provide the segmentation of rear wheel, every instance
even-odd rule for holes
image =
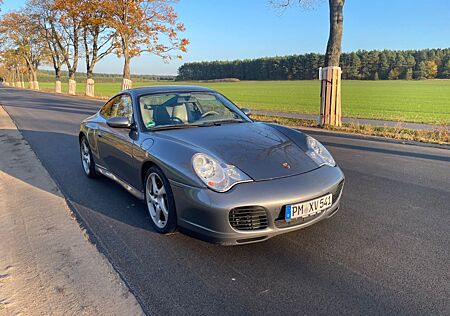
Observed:
[[[146,173],[145,182],[145,200],[150,216],[152,225],[157,232],[165,234],[175,231],[177,222],[177,218],[174,199],[169,182],[160,169],[152,165]]]
[[[80,142],[80,154],[82,166],[84,172],[87,177],[91,178],[95,178],[98,176],[95,170],[95,165],[90,147],[86,137],[83,136]]]

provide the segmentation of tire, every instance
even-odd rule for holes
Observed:
[[[177,226],[177,217],[174,197],[169,182],[161,170],[157,166],[153,166],[146,172],[145,179],[145,203],[150,216],[150,221],[154,229],[161,234],[166,234],[174,232]]]
[[[84,136],[83,136],[80,141],[80,155],[82,168],[84,172],[85,175],[89,178],[96,178],[99,176],[98,175],[95,169],[95,164],[91,150],[88,142],[86,137]]]

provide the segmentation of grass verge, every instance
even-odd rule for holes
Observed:
[[[344,80],[342,86],[342,117],[362,118],[434,124],[439,125],[445,124],[450,125],[450,80],[420,80],[416,81],[394,80],[381,80],[377,81],[361,80]],[[251,81],[229,82],[177,82],[137,81],[133,82],[133,87],[175,84],[205,86],[221,92],[241,107],[249,108],[253,110],[265,110],[309,114],[319,114],[320,84],[318,80],[300,80],[298,81]],[[95,86],[95,92],[97,96],[106,98],[120,91],[120,82],[98,82]],[[41,89],[54,91],[54,82],[41,82]],[[85,83],[80,80],[77,84],[77,94],[84,95]],[[63,81],[62,86],[63,91],[67,91],[67,83]]]
[[[379,127],[375,126],[351,123],[344,123],[342,127],[325,126],[323,129],[358,134],[391,138],[399,140],[423,142],[450,145],[450,127],[445,125],[439,126],[431,130],[421,130],[407,129],[400,127]],[[270,122],[293,127],[318,127],[317,121],[313,120],[280,117],[260,115],[251,115],[252,118],[257,121]]]
[[[450,145],[450,126],[444,123],[441,125],[437,125],[433,130],[419,130],[402,128],[399,123],[399,127],[381,127],[352,123],[345,123],[340,127],[325,126],[323,129],[358,134],[391,138],[399,140],[412,141]],[[252,118],[258,121],[272,122],[283,125],[294,127],[318,127],[316,120],[310,120],[295,118],[291,118],[271,116],[259,115],[253,114]],[[97,93],[96,98],[99,99],[107,99],[109,95],[113,94],[111,90],[102,95]],[[42,89],[45,92],[52,92],[53,90],[49,83],[44,83]],[[79,91],[77,96],[83,96]],[[83,84],[80,84],[81,88],[85,88]]]

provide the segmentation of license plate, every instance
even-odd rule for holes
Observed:
[[[301,203],[288,205],[286,207],[285,218],[286,222],[296,218],[303,218],[320,213],[323,210],[330,207],[332,204],[332,193],[327,195],[323,196],[316,199]]]

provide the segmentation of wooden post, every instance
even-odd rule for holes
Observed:
[[[55,92],[58,93],[62,93],[62,84],[60,80],[56,80],[55,83]]]
[[[86,86],[85,95],[90,97],[94,97],[95,96],[94,87],[95,83],[93,79],[89,78],[86,82]]]
[[[76,93],[76,81],[71,79],[69,79],[68,90],[68,94],[71,95],[75,95]]]
[[[321,81],[321,95],[320,112],[319,125],[322,126],[326,125],[337,126],[342,126],[341,115],[341,67],[326,67],[321,69],[321,75],[318,76]]]
[[[128,79],[125,79],[125,77],[122,81],[122,90],[124,90],[131,89],[132,87],[132,81]]]

